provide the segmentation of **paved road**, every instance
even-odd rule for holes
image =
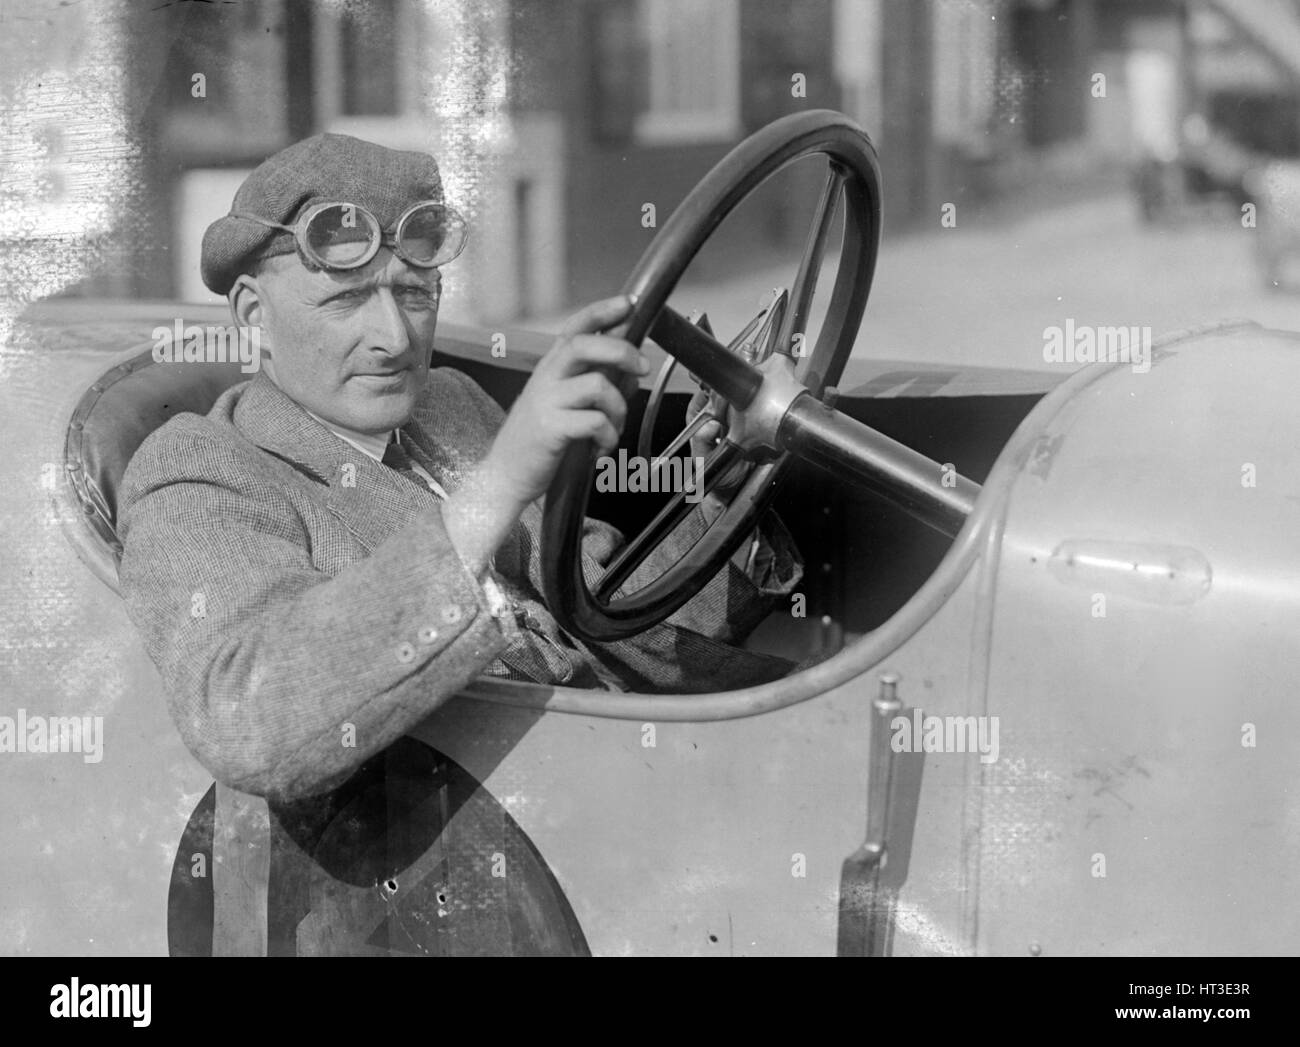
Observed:
[[[1300,330],[1300,294],[1266,288],[1254,257],[1256,230],[1242,228],[1239,215],[1229,208],[1202,207],[1165,227],[1143,226],[1136,218],[1131,196],[1120,194],[1016,218],[1005,215],[966,218],[959,212],[957,227],[895,238],[884,246],[855,354],[900,360],[1049,370],[1057,366],[1044,361],[1044,328],[1074,321],[1075,325],[1150,327],[1154,335],[1228,317],[1254,319],[1268,326]],[[793,259],[790,269],[761,271],[747,278],[709,285],[684,283],[671,300],[678,309],[706,308],[720,336],[734,332],[755,310],[763,291],[793,280]],[[520,325],[554,330],[557,317],[530,320]]]

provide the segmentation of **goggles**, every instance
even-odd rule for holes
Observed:
[[[467,222],[454,208],[430,200],[413,204],[399,218],[390,236],[375,216],[363,206],[345,202],[318,203],[304,210],[292,227],[243,212],[233,212],[231,216],[292,233],[303,259],[325,270],[350,270],[363,267],[376,255],[381,246],[388,246],[408,264],[422,268],[434,268],[450,262],[462,252],[467,239]]]

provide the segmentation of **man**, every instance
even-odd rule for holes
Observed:
[[[174,719],[190,750],[220,781],[282,803],[328,791],[481,673],[586,687],[725,690],[777,678],[790,666],[734,646],[797,581],[801,567],[779,522],[766,521],[757,579],[732,563],[670,621],[627,641],[591,646],[563,633],[540,599],[539,502],[570,442],[591,440],[602,454],[616,449],[629,396],[649,367],[637,348],[603,332],[624,319],[631,305],[620,297],[577,312],[536,368],[508,415],[462,372],[430,367],[441,285],[440,268],[464,246],[464,221],[444,204],[435,160],[338,135],[321,135],[290,146],[258,167],[239,188],[230,213],[208,227],[201,266],[206,286],[227,297],[236,324],[259,328],[266,359],[257,377],[224,393],[206,417],[180,414],[146,440],[128,468],[121,499],[124,552],[119,576],[129,609],[165,682]],[[706,501],[627,588],[661,571],[719,508]],[[612,527],[590,521],[583,551],[597,573],[623,543]]]

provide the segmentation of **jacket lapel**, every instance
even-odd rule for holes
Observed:
[[[415,418],[402,427],[403,444],[413,460],[428,472],[449,493],[459,487],[466,471],[472,464],[465,457],[449,449],[445,442],[435,439],[427,426],[423,425]]]
[[[419,411],[402,429],[410,455],[450,493],[459,487],[467,472],[474,468],[488,450],[489,444],[464,431],[464,416],[454,399],[436,397],[430,388],[430,401],[436,402],[439,409]],[[515,577],[526,578],[529,552],[531,544],[527,531],[528,509],[523,520],[512,528],[496,552],[494,560],[499,570]],[[440,380],[436,371],[430,374],[431,384]]]
[[[415,516],[438,502],[432,492],[426,497],[418,487],[346,442],[309,415],[261,372],[249,383],[234,411],[234,423],[250,441],[328,489],[325,500],[327,509],[347,527],[364,547],[372,551]]]
[[[234,424],[255,444],[327,488],[326,506],[368,551],[373,551],[420,512],[439,504],[439,500],[336,436],[283,392],[263,371],[251,380],[234,409]],[[459,486],[465,474],[486,451],[486,446],[461,447],[466,438],[455,402],[444,403],[427,388],[426,398],[438,401],[442,411],[419,411],[402,429],[410,456],[450,494]],[[527,510],[524,523],[513,528],[496,555],[498,566],[517,577],[526,577],[535,536],[530,534]],[[531,514],[540,520],[540,510],[530,506]],[[439,380],[435,371],[429,375],[430,384]]]

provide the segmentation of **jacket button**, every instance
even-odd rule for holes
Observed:
[[[450,624],[454,624],[460,621],[462,616],[461,608],[457,605],[449,605],[442,610],[442,617],[445,623]]]
[[[428,644],[435,642],[438,636],[438,631],[434,628],[430,626],[426,626],[419,630],[418,637],[421,643]]]
[[[400,663],[409,663],[414,660],[416,651],[410,643],[402,643],[397,649],[397,658]]]

